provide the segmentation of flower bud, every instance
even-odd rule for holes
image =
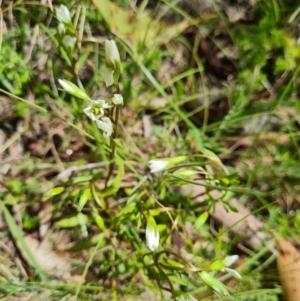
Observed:
[[[72,82],[65,80],[58,79],[59,84],[60,84],[65,91],[81,99],[85,100],[89,100],[89,96],[87,94],[74,84]]]
[[[147,222],[146,233],[146,242],[149,249],[153,252],[159,245],[159,232],[154,218],[150,215],[148,218]]]
[[[65,5],[61,4],[60,6],[56,8],[56,16],[59,22],[61,22],[66,24],[71,23],[71,18],[70,13],[68,9]]]
[[[68,48],[72,50],[73,50],[77,40],[76,37],[73,37],[69,35],[65,35],[63,38],[62,43],[68,50]]]
[[[96,121],[98,128],[104,132],[104,136],[106,137],[110,137],[113,131],[113,126],[111,120],[107,117],[102,117],[101,119],[97,119]]]
[[[168,161],[161,159],[156,159],[148,161],[150,169],[150,172],[153,173],[159,172],[165,169],[165,168],[169,163]]]
[[[65,25],[64,24],[60,22],[57,28],[57,32],[58,32],[60,36],[64,35],[66,31]]]
[[[113,98],[112,99],[112,103],[113,101],[114,105],[119,105],[123,104],[123,98],[121,94],[114,94]]]
[[[120,63],[120,57],[118,49],[116,44],[114,40],[106,40],[105,43],[105,61],[107,66],[114,71],[118,68],[118,66]]]

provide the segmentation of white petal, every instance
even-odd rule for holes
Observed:
[[[159,233],[157,230],[155,234],[155,232],[153,228],[147,228],[146,231],[146,240],[148,248],[152,251],[154,251],[159,245]]]
[[[59,84],[61,85],[63,89],[70,93],[74,93],[75,91],[71,86],[64,81],[60,79],[58,79]]]
[[[71,18],[70,13],[68,9],[65,5],[61,4],[57,9],[56,7],[56,16],[59,21],[65,23],[69,23],[71,22]]]
[[[58,33],[61,35],[63,35],[65,33],[66,29],[64,24],[63,23],[59,23],[58,27],[57,28]]]
[[[104,113],[104,109],[110,108],[110,107],[106,102],[106,101],[101,99],[99,100],[91,100],[89,106],[83,110],[86,115],[94,121],[95,121],[103,117]]]
[[[228,267],[229,267],[236,262],[239,257],[238,255],[233,255],[225,257],[224,262],[225,266]]]
[[[62,42],[65,47],[67,48],[71,48],[73,49],[75,45],[77,40],[76,37],[68,36],[70,35],[65,35],[63,38]]]
[[[115,70],[116,66],[120,61],[120,57],[118,49],[116,44],[114,40],[106,40],[105,43],[105,61],[109,68],[110,68],[113,70]]]
[[[99,129],[100,129],[104,132],[104,136],[108,137],[111,136],[113,129],[111,120],[107,117],[102,117],[102,119],[96,120],[97,125]]]
[[[113,99],[112,97],[112,102],[116,105],[123,104],[123,96],[120,94],[114,94]]]
[[[151,160],[147,163],[149,163],[150,171],[152,173],[160,172],[161,171],[167,166],[169,162],[164,160],[154,159],[156,160]]]
[[[220,270],[223,272],[226,272],[230,274],[237,279],[241,279],[242,278],[241,276],[236,270],[228,268],[224,268]]]

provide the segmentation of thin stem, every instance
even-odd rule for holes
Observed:
[[[118,123],[120,111],[120,107],[116,105],[115,110],[115,117],[113,121],[114,125],[114,131],[112,137],[111,135],[110,143],[111,151],[109,161],[110,161],[109,170],[108,174],[105,181],[105,188],[107,188],[108,182],[112,175],[115,163],[114,161],[116,146],[115,139],[117,138],[118,132]],[[121,92],[119,84],[117,83],[115,87],[116,87],[116,92],[119,94],[121,94]],[[112,111],[112,115],[114,115],[113,113]]]

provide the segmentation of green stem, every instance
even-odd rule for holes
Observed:
[[[112,175],[115,163],[114,160],[116,148],[115,138],[116,140],[118,133],[118,123],[120,111],[120,107],[116,105],[115,110],[115,117],[113,120],[114,126],[114,130],[113,134],[110,139],[110,143],[111,151],[109,161],[110,161],[109,170],[108,174],[105,181],[105,188],[107,188],[108,182]],[[119,84],[117,83],[115,87],[116,87],[116,92],[119,94],[121,94],[121,92]],[[114,115],[113,113],[112,111],[112,115]]]

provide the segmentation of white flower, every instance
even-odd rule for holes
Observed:
[[[153,173],[159,172],[163,170],[169,163],[170,162],[163,160],[156,159],[148,161],[150,169],[150,172]]]
[[[228,267],[229,267],[236,262],[239,257],[238,255],[233,255],[225,257],[224,262],[225,266]]]
[[[87,94],[74,84],[72,82],[65,80],[58,79],[59,84],[60,84],[65,91],[77,97],[85,100],[89,100],[89,96]]]
[[[240,279],[242,278],[240,274],[236,271],[233,269],[227,268],[236,262],[239,257],[238,255],[230,255],[232,256],[227,256],[224,260],[225,268],[221,269],[222,272],[226,272],[230,274],[234,277],[238,279]]]
[[[120,94],[114,94],[113,99],[112,97],[112,102],[116,105],[123,104],[123,96]]]
[[[65,5],[61,4],[60,6],[56,8],[56,16],[59,21],[63,23],[67,24],[71,22],[71,18],[70,13],[68,9]]]
[[[105,61],[107,66],[114,71],[117,67],[117,66],[120,62],[120,57],[118,49],[116,44],[114,40],[106,40],[105,43]]]
[[[241,279],[242,278],[241,276],[236,270],[228,268],[224,268],[220,270],[223,272],[226,272],[230,274],[237,279]]]
[[[64,24],[60,22],[57,28],[57,32],[61,35],[63,35],[65,33],[66,29]]]
[[[86,115],[94,121],[99,120],[104,114],[104,110],[111,107],[106,103],[106,101],[101,99],[99,100],[91,100],[89,106],[83,110]],[[66,88],[63,89],[67,90]]]
[[[76,39],[77,41],[76,37],[68,36],[70,35],[65,35],[63,38],[62,43],[66,48],[70,48],[73,49],[76,43]]]
[[[70,93],[74,93],[75,91],[75,89],[65,81],[64,81],[60,79],[58,79],[59,84],[61,85],[63,89]]]
[[[148,248],[152,251],[154,251],[159,245],[159,232],[156,228],[156,230],[152,227],[147,227],[146,232],[146,240]]]
[[[102,117],[101,119],[97,119],[96,121],[98,128],[102,130],[104,132],[104,136],[109,137],[110,137],[113,131],[113,128],[111,120],[107,117]]]

